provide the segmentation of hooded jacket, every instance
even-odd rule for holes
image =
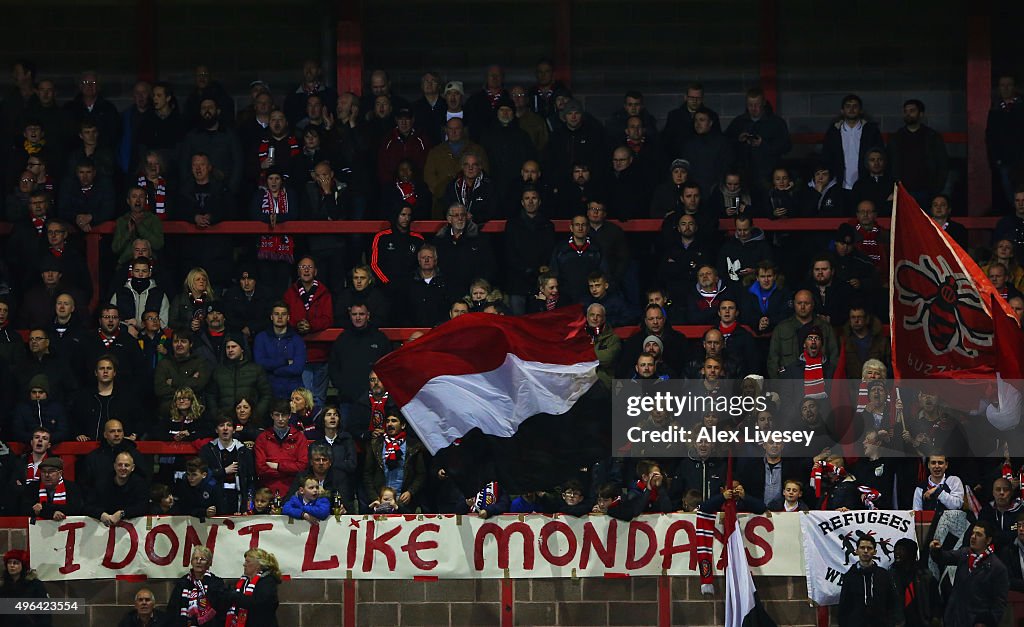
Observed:
[[[402,232],[397,225],[399,206],[391,219],[389,228],[380,231],[374,236],[370,249],[370,265],[376,277],[383,285],[387,285],[398,277],[404,276],[414,271],[417,266],[417,253],[424,243],[424,237],[420,234],[410,230]]]
[[[760,261],[772,260],[774,256],[772,246],[766,241],[764,231],[757,227],[751,227],[750,236],[747,240],[741,240],[737,237],[731,238],[724,242],[719,251],[717,265],[719,276],[726,278],[731,284],[738,284],[742,277],[738,274],[739,270],[746,268],[756,269],[757,265]]]

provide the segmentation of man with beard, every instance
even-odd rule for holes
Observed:
[[[400,514],[414,512],[417,504],[415,499],[426,483],[427,473],[426,459],[427,453],[422,443],[411,433],[407,433],[405,420],[395,407],[391,407],[386,411],[385,432],[371,440],[367,448],[363,476],[365,494],[375,500],[369,504],[371,510],[379,504],[376,499],[382,488],[387,487],[395,491]]]
[[[908,191],[918,202],[924,208],[934,195],[942,192],[946,187],[949,172],[948,153],[941,134],[932,128],[922,123],[922,118],[925,112],[925,105],[920,99],[909,99],[903,103],[903,116],[904,126],[890,136],[888,152],[893,177],[901,182]]]
[[[679,373],[684,371],[687,361],[687,340],[681,333],[667,325],[664,310],[657,304],[648,304],[645,309],[643,322],[639,330],[623,342],[622,356],[618,363],[617,371],[617,378],[629,378],[637,358],[644,350],[647,338],[652,335],[657,337],[662,341],[669,368],[674,372]]]
[[[688,292],[684,292],[680,297],[686,302],[686,320],[688,324],[703,325],[714,324],[720,302],[729,295],[728,289],[723,281],[719,278],[717,269],[710,265],[704,265],[698,269],[696,286]]]
[[[831,254],[822,254],[815,257],[812,262],[811,275],[811,282],[807,284],[805,289],[812,294],[815,302],[815,310],[818,316],[826,320],[834,327],[841,327],[847,320],[853,295],[853,290],[849,284],[840,282],[834,280],[834,268]]]
[[[272,168],[282,173],[287,173],[291,171],[292,161],[300,155],[302,149],[299,140],[291,131],[287,119],[282,111],[277,110],[270,113],[267,131],[263,137],[255,146],[255,154],[248,155],[246,162],[246,179],[249,184],[255,185],[264,183],[268,173]]]
[[[370,248],[370,265],[377,279],[385,286],[394,280],[406,276],[412,272],[416,265],[416,254],[425,241],[421,234],[411,231],[413,216],[413,208],[407,205],[400,207],[391,221],[390,228],[382,230],[375,235]]]
[[[84,382],[90,380],[94,365],[99,357],[105,355],[113,355],[125,374],[125,385],[141,384],[137,377],[146,371],[142,352],[138,343],[138,328],[121,323],[120,313],[116,305],[108,304],[99,308],[99,327],[95,333],[84,333],[79,344],[79,363],[80,380]]]
[[[568,219],[580,212],[585,212],[591,200],[600,197],[600,189],[598,184],[592,180],[591,165],[584,163],[574,163],[568,173],[568,180],[559,183],[565,176],[566,171],[553,170],[549,165],[546,169],[555,173],[556,179],[556,186],[553,190],[555,197],[555,207],[551,214],[552,219]]]
[[[232,194],[237,194],[240,188],[244,167],[244,161],[240,142],[234,132],[223,125],[221,118],[221,110],[214,98],[204,98],[199,105],[199,119],[198,126],[187,133],[181,143],[179,151],[179,162],[181,166],[180,180],[189,181],[193,173],[192,162],[194,155],[201,153],[207,156],[211,167],[221,174],[223,182]]]

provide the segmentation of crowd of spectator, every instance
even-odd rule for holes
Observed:
[[[363,97],[325,86],[318,62],[307,61],[296,86],[275,95],[264,81],[252,81],[245,106],[238,107],[207,66],[196,67],[194,84],[178,92],[169,82],[137,82],[130,107],[120,112],[104,97],[96,72],[82,72],[74,99],[58,103],[55,84],[20,59],[0,110],[11,149],[4,154],[7,223],[0,316],[0,398],[3,439],[26,444],[24,456],[3,455],[3,510],[44,519],[84,513],[108,524],[152,512],[197,516],[276,512],[312,521],[343,513],[434,511],[495,515],[507,512],[604,512],[626,519],[644,511],[714,509],[733,498],[752,511],[828,508],[958,509],[972,487],[1000,518],[1007,509],[991,486],[1004,473],[1018,490],[1018,476],[964,448],[963,428],[972,418],[925,392],[908,400],[905,420],[894,423],[886,315],[888,232],[877,219],[890,213],[894,181],[901,181],[942,229],[966,245],[966,228],[951,219],[949,159],[940,133],[924,124],[925,102],[909,98],[887,144],[857,95],[848,94],[810,167],[789,160],[789,129],[758,87],[746,91],[745,108],[724,124],[696,82],[660,128],[638,91],[628,91],[615,112],[587,111],[541,60],[533,84],[506,84],[502,67],[489,66],[480,88],[427,71],[415,99],[396,94],[385,71],[373,71]],[[724,448],[700,443],[680,459],[650,447],[605,460],[536,492],[510,495],[494,480],[476,494],[463,494],[393,406],[371,366],[394,347],[379,327],[432,327],[464,313],[517,314],[580,306],[593,339],[603,387],[620,378],[651,386],[664,379],[687,379],[704,392],[731,393],[723,387],[776,393],[776,403],[739,419],[713,414],[692,416],[686,426],[797,426],[812,429],[827,446],[808,452],[771,443],[738,464],[735,484],[725,485]],[[1001,220],[982,261],[992,282],[1019,315],[1024,308],[1024,189],[1012,190],[1016,158],[1003,139],[1024,134],[1024,108],[1012,82],[1002,80],[989,123],[993,163],[1005,171],[1016,211]],[[375,236],[330,232],[296,238],[276,227],[290,220],[344,221],[369,218],[387,223]],[[841,433],[830,412],[831,379],[839,366],[861,385],[857,418]],[[262,236],[164,236],[165,220],[182,220],[201,230],[231,218],[267,223]],[[107,221],[116,223],[99,267],[88,267],[81,252],[82,236]],[[62,460],[48,452],[61,441],[98,442],[66,482]],[[195,455],[149,457],[138,452],[140,439],[195,443]],[[780,225],[795,217],[847,218],[836,232],[790,232]],[[626,233],[621,225],[637,217],[663,220],[657,233]],[[345,329],[333,344],[308,338],[333,326]],[[672,328],[682,323],[706,329],[696,342]],[[419,233],[416,222],[444,218],[437,233]],[[847,464],[838,445],[854,442],[858,460]],[[796,385],[796,398],[780,396],[780,380]],[[654,413],[643,420],[660,427],[676,420]],[[507,221],[499,234],[481,229],[493,220]],[[569,220],[569,232],[556,231],[551,219]],[[623,339],[615,328],[640,325]]]

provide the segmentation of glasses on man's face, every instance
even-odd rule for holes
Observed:
[[[42,342],[47,340],[47,338],[45,337],[30,337],[28,342]]]
[[[46,233],[48,234],[46,235],[54,235],[65,234],[67,231],[63,229],[47,229]]]
[[[94,80],[83,80],[79,83],[83,86],[95,86],[98,82]]]
[[[302,265],[298,266],[300,270],[313,270],[315,267],[312,265],[307,265]]]
[[[100,316],[101,319],[106,320],[118,320],[120,316],[116,315],[112,315],[106,314],[108,315],[104,315]]]
[[[581,492],[577,490],[565,490],[562,495],[567,498],[577,498],[582,496]]]
[[[155,321],[159,322],[159,317],[157,316],[147,316],[142,319],[146,322]]]

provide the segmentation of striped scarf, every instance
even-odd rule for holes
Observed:
[[[290,264],[294,262],[294,253],[295,243],[294,239],[287,235],[261,235],[259,240],[257,257],[261,260],[268,261],[282,261]],[[261,210],[263,214],[275,216],[287,215],[289,211],[288,198],[287,192],[282,188],[276,194],[267,188],[262,188],[264,193],[261,205]]]
[[[248,608],[240,608],[233,604],[227,611],[225,627],[245,627],[248,615]],[[237,581],[235,587],[235,592],[241,592],[244,596],[253,597],[255,588],[261,577],[261,574],[257,574],[251,579],[244,576]]]
[[[863,239],[854,246],[859,250],[865,254],[871,259],[872,263],[877,269],[881,267],[882,259],[881,229],[877,226],[873,226],[869,228],[862,227],[860,224],[856,224],[856,229]]]
[[[591,243],[590,239],[591,238],[587,237],[583,245],[579,246],[576,244],[573,236],[569,236],[569,246],[571,250],[575,251],[577,255],[582,256],[585,251],[590,247]]]
[[[870,510],[874,510],[877,509],[875,502],[881,495],[879,491],[867,486],[859,485],[858,489],[862,503]]]
[[[296,282],[298,295],[306,311],[308,312],[316,296],[320,283],[314,278],[308,290],[304,287],[301,281]]]
[[[995,549],[994,544],[990,544],[980,553],[970,552],[968,556],[968,569],[970,573],[985,559],[994,553]]]
[[[155,183],[153,184],[152,199],[154,213],[162,220],[166,218],[166,202],[167,198],[166,181],[163,177],[158,177]],[[138,187],[145,189],[147,192],[147,199],[148,201],[151,182],[143,175],[138,178]]]
[[[194,618],[198,625],[204,625],[212,621],[217,612],[211,605],[207,594],[208,586],[204,585],[201,579],[197,580],[190,572],[188,576],[192,585],[191,589],[182,589],[182,601],[179,616],[187,618]]]
[[[55,486],[52,500],[48,495],[46,487],[40,483],[38,495],[38,502],[44,504],[51,502],[54,504],[67,504],[67,496],[65,483],[62,478]]]
[[[414,184],[410,182],[405,182],[399,181],[395,184],[401,198],[401,202],[415,208],[418,200]]]
[[[385,407],[389,397],[388,392],[384,392],[381,398],[377,399],[372,392],[368,394],[370,409],[370,419],[368,429],[371,432],[384,429]]]
[[[37,462],[32,462],[32,455],[28,454],[28,460],[26,471],[26,476],[25,481],[27,482],[36,481],[40,479],[38,468],[40,463],[48,457],[48,453],[44,453],[42,458]]]
[[[825,477],[830,477],[836,481],[840,481],[846,478],[847,474],[845,468],[836,466],[824,460],[821,460],[813,465],[810,480],[811,485],[815,487],[815,493],[817,498],[821,498],[823,490],[823,482]]]
[[[405,444],[406,438],[406,432],[403,430],[397,433],[394,437],[386,434],[383,436],[384,440],[384,447],[382,453],[383,460],[385,468],[392,469],[397,468],[401,461],[402,454],[401,447]]]
[[[716,524],[716,514],[697,510],[697,546],[696,551],[700,580],[703,587],[713,585],[714,574],[713,569],[713,548],[714,532]]]
[[[809,398],[820,399],[826,397],[824,378],[824,364],[822,356],[812,357],[805,352],[804,353],[805,366],[804,371],[804,396]]]

